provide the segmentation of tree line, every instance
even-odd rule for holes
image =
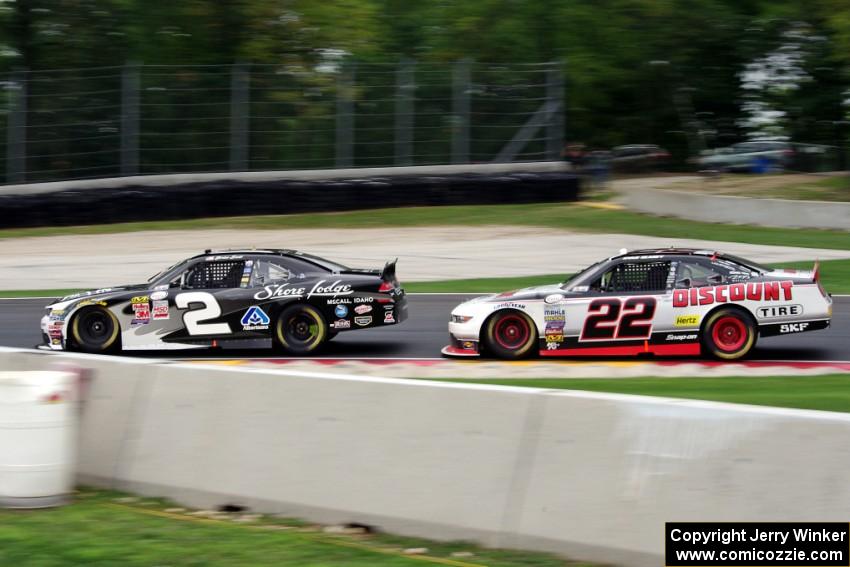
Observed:
[[[153,65],[213,65],[243,62],[309,70],[350,60],[375,64],[408,59],[425,64],[446,64],[462,59],[497,64],[560,62],[565,78],[565,138],[601,148],[627,143],[656,143],[669,148],[680,162],[703,149],[725,145],[757,136],[785,136],[796,141],[844,146],[850,98],[850,6],[843,0],[472,0],[230,0],[7,0],[0,2],[0,71],[116,67],[129,61]],[[516,67],[505,68],[516,82]]]

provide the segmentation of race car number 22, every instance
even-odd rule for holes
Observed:
[[[652,297],[633,297],[624,301],[618,298],[603,298],[592,301],[588,308],[588,315],[585,320],[580,340],[646,339],[651,335],[652,321],[656,308],[656,300]]]

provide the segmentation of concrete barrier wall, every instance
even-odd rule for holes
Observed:
[[[322,522],[364,522],[398,533],[441,539],[476,539],[484,544],[555,551],[577,559],[645,566],[662,564],[664,522],[690,520],[799,520],[844,521],[850,505],[850,485],[845,481],[850,459],[845,447],[850,434],[850,416],[836,413],[788,410],[658,398],[244,369],[78,356],[20,354],[0,351],[0,363],[45,368],[61,360],[94,369],[83,411],[79,479],[85,483],[172,498],[189,506],[212,507],[226,503],[243,504],[259,511],[288,514]]]
[[[850,203],[771,199],[761,199],[733,196],[725,196],[702,193],[636,187],[620,193],[620,200],[630,209],[656,215],[676,217],[699,221],[795,228],[812,228],[850,230]]]

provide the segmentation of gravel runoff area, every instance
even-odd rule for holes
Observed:
[[[327,257],[355,267],[381,267],[385,261],[399,257],[398,274],[402,282],[535,275],[545,273],[571,273],[627,247],[633,249],[674,245],[725,251],[765,263],[819,259],[850,259],[850,250],[813,249],[700,240],[662,238],[632,235],[576,233],[554,229],[514,226],[465,226],[370,229],[206,230],[152,231],[99,235],[73,235],[21,238],[0,240],[0,289],[91,288],[142,281],[173,263],[208,249],[265,247],[292,248]]]

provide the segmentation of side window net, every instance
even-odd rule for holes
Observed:
[[[621,263],[601,277],[594,288],[604,292],[639,292],[662,291],[667,288],[670,271],[670,262],[648,262],[646,263]]]
[[[200,289],[238,288],[243,274],[244,261],[228,262],[206,262],[197,266],[188,274],[187,285],[189,288]]]

